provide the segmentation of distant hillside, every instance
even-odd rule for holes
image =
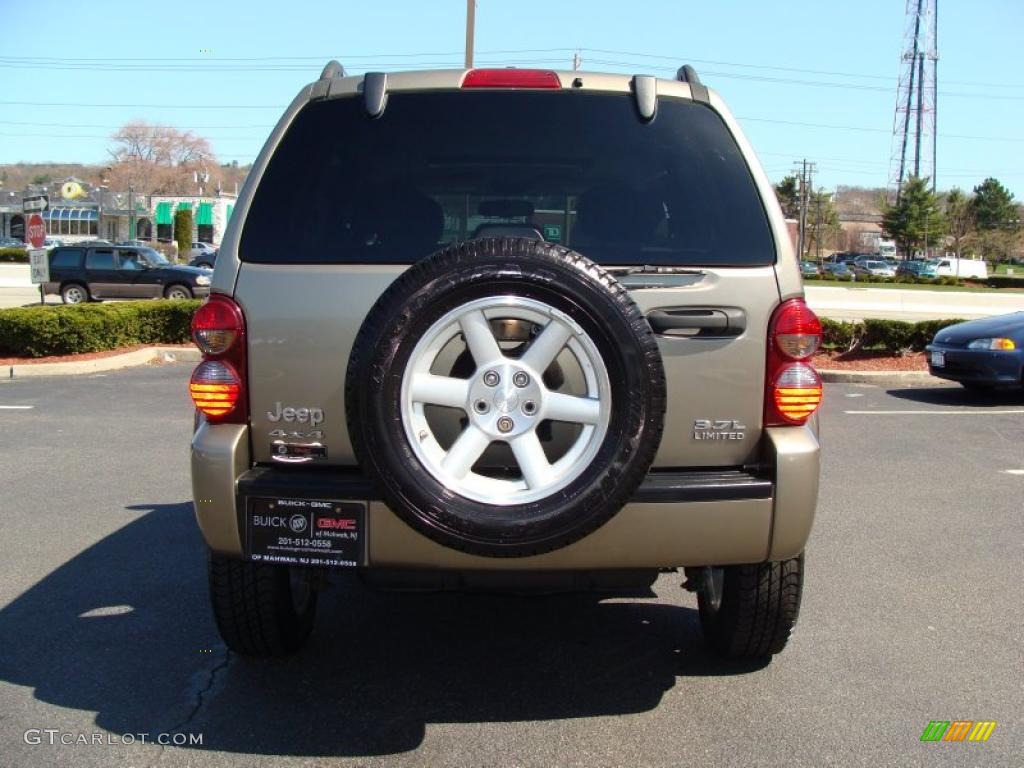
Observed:
[[[0,179],[3,183],[3,189],[8,191],[21,192],[28,184],[47,184],[73,176],[90,183],[99,183],[102,166],[68,163],[21,163],[17,164],[0,165]]]

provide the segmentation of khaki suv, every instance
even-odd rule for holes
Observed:
[[[190,380],[198,421],[191,447],[196,516],[208,548],[213,615],[228,647],[245,655],[276,655],[296,650],[311,632],[318,593],[331,570],[352,569],[374,587],[418,589],[600,590],[636,593],[666,570],[684,569],[709,646],[728,657],[765,657],[782,650],[797,620],[804,556],[816,504],[820,459],[815,420],[823,386],[810,361],[820,341],[821,325],[803,301],[801,275],[773,189],[724,102],[684,66],[676,79],[538,70],[484,69],[348,76],[332,61],[317,82],[303,88],[276,126],[250,173],[219,251],[209,300],[195,315],[192,335],[205,356]]]

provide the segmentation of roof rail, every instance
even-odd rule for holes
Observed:
[[[337,60],[330,60],[325,66],[320,76],[321,80],[337,77],[345,77],[346,75],[344,68]]]
[[[706,104],[710,104],[708,89],[702,83],[695,69],[690,65],[683,65],[677,72],[676,79],[690,85],[691,89],[692,98],[696,101]]]

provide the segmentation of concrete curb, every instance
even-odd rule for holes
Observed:
[[[80,375],[114,370],[146,364],[159,360],[163,362],[197,362],[202,358],[199,349],[155,346],[107,357],[89,360],[48,363],[6,365],[7,378],[23,378],[41,376]]]
[[[819,373],[824,381],[828,383],[861,383],[881,385],[940,385],[949,383],[924,371],[854,371],[832,370],[820,370]]]

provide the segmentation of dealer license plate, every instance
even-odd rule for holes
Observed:
[[[944,367],[945,363],[945,356],[943,351],[932,351],[931,356],[931,366],[939,368]]]
[[[251,561],[301,566],[354,567],[362,565],[366,504],[361,502],[303,499],[250,498],[247,507],[246,534],[246,554]]]

